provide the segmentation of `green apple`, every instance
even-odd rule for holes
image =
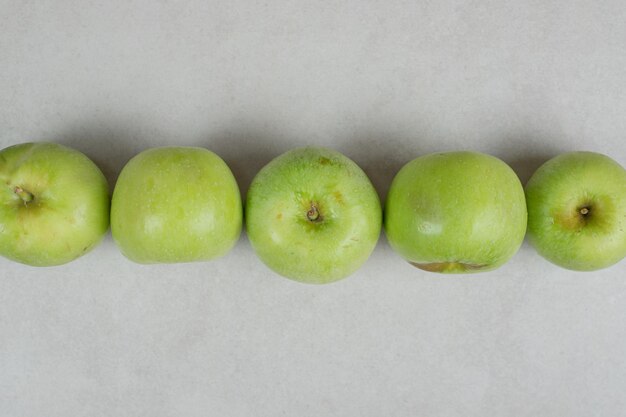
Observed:
[[[615,161],[604,155],[591,152],[570,152],[558,156],[548,161],[536,171],[526,185],[526,194],[528,209],[528,233],[529,241],[542,256],[555,264],[568,269],[583,271],[595,270],[607,267],[618,262],[626,256],[626,170]]]
[[[44,143],[27,143],[11,146],[0,151],[0,255],[18,262],[34,266],[51,266],[65,264],[88,252],[100,242],[109,227],[109,198],[107,181],[97,166],[85,155],[73,149],[58,144]]]
[[[111,211],[111,225],[113,238],[126,258],[139,263],[173,263],[211,260],[226,254],[235,244],[239,237],[242,226],[242,204],[238,185],[230,169],[220,157],[206,149],[193,147],[161,147],[143,151],[128,162],[121,172],[113,193]]]
[[[474,152],[463,151],[431,154],[417,158],[405,165],[394,178],[387,197],[385,211],[385,230],[390,246],[413,265],[427,271],[446,273],[466,273],[492,270],[502,265],[514,255],[522,244],[527,224],[527,214],[523,188],[517,176],[507,164],[492,156]]]
[[[380,233],[382,218],[380,202],[377,193],[365,173],[350,159],[338,152],[328,149],[316,147],[307,147],[292,150],[277,157],[262,169],[253,180],[247,196],[246,213],[247,230],[250,241],[259,258],[274,271],[286,277],[300,282],[320,284],[333,282],[352,274],[366,261],[376,245]]]

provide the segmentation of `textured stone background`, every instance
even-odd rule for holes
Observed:
[[[343,152],[362,165],[383,197],[393,176],[404,163],[419,155],[439,150],[470,149],[492,153],[510,163],[524,181],[545,159],[567,150],[586,149],[606,153],[626,165],[626,9],[621,1],[355,1],[148,1],[0,0],[0,148],[23,141],[53,140],[78,148],[97,161],[113,185],[124,162],[146,147],[171,144],[208,146],[230,164],[244,192],[259,168],[286,149],[305,144],[329,145]],[[0,417],[129,416],[626,416],[626,263],[595,273],[572,273],[550,265],[525,244],[516,257],[499,271],[473,276],[442,277],[414,270],[391,251],[383,237],[371,259],[354,277],[321,288],[294,283],[274,275],[258,261],[244,235],[232,253],[218,261],[202,264],[139,266],[125,260],[109,238],[89,255],[61,268],[35,269],[0,260]]]

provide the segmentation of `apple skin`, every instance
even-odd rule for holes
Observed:
[[[339,152],[321,147],[306,147],[292,150],[280,155],[264,167],[253,180],[247,196],[246,213],[247,232],[252,246],[259,257],[267,266],[282,276],[301,282],[313,284],[323,284],[333,282],[351,275],[367,260],[377,243],[380,234],[382,219],[380,200],[370,180],[357,164]]]
[[[608,157],[599,153],[578,151],[562,154],[546,162],[532,175],[525,188],[529,215],[528,232],[528,240],[542,256],[553,263],[569,270],[588,271],[605,268],[618,262],[626,256],[626,171],[620,164]]]
[[[385,211],[385,232],[391,247],[414,266],[427,271],[445,273],[468,273],[492,270],[507,262],[517,251],[523,242],[527,223],[527,215],[523,188],[518,177],[507,164],[495,157],[477,152],[462,151],[430,154],[415,159],[404,166],[394,178],[387,197]]]
[[[194,147],[160,147],[146,150],[132,158],[122,170],[113,193],[111,211],[111,226],[113,238],[123,254],[132,261],[145,264],[160,263],[176,263],[211,260],[222,256],[231,250],[239,238],[242,226],[242,203],[237,183],[230,169],[220,157],[206,149]]]
[[[76,150],[54,143],[41,142],[14,145],[0,151],[0,238],[0,255],[17,262],[33,266],[53,266],[67,263],[87,253],[99,243],[108,229],[110,204],[107,181],[101,171],[88,157]]]

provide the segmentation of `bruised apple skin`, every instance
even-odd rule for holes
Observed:
[[[338,152],[321,147],[308,147],[291,150],[274,159],[260,171],[254,179],[247,194],[246,215],[247,234],[257,255],[271,269],[283,276],[297,281],[314,284],[330,283],[346,277],[356,271],[368,258],[376,245],[380,233],[382,220],[381,206],[377,193],[365,173],[350,159]]]
[[[76,150],[56,143],[42,142],[13,145],[0,151],[0,255],[17,262],[33,266],[53,266],[67,263],[87,253],[99,243],[108,229],[110,200],[107,181],[101,171],[87,156]]]
[[[504,264],[515,254],[521,245],[526,231],[527,214],[523,188],[516,174],[506,163],[492,156],[475,152],[462,151],[430,154],[415,159],[404,166],[394,178],[387,197],[385,211],[385,232],[391,247],[410,263],[416,267],[426,271],[444,273],[471,273],[492,270]]]
[[[548,161],[536,171],[525,186],[529,214],[528,235],[529,241],[542,256],[553,263],[569,270],[588,271],[606,268],[622,260],[626,255],[626,170],[618,163],[607,156],[598,153],[578,151],[562,154]]]

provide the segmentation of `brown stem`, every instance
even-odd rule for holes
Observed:
[[[312,222],[316,222],[321,221],[321,216],[318,209],[314,203],[311,203],[310,209],[307,211],[306,215],[308,220]]]

